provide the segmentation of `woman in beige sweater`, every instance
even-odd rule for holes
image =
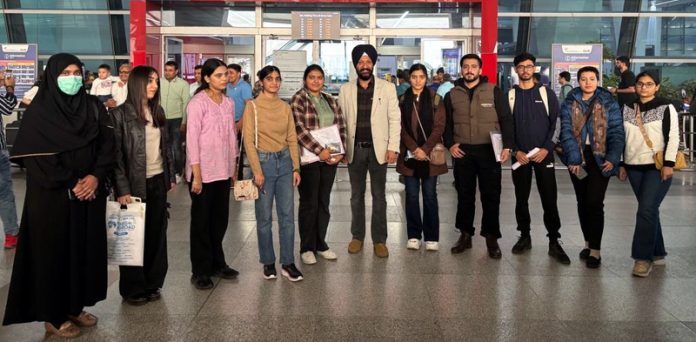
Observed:
[[[303,276],[294,263],[294,188],[300,184],[299,165],[299,154],[294,119],[289,105],[277,96],[282,82],[280,71],[277,67],[268,65],[257,73],[258,78],[262,83],[263,89],[257,98],[246,105],[243,120],[244,145],[254,177],[254,181],[260,189],[260,195],[255,204],[260,261],[264,265],[263,274],[266,279],[277,279],[272,232],[272,206],[275,198],[278,219],[280,243],[280,260],[283,276],[294,282],[302,280]]]

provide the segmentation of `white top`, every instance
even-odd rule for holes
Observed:
[[[163,171],[163,163],[160,151],[160,132],[159,128],[153,125],[153,119],[149,110],[146,110],[145,116],[148,121],[145,128],[145,133],[146,139],[145,143],[146,157],[146,179],[161,174]]]
[[[650,165],[655,163],[653,157],[656,152],[665,151],[664,160],[675,162],[680,140],[678,114],[675,107],[670,104],[668,105],[662,105],[641,113],[643,121],[643,125],[653,145],[652,149],[649,148],[637,123],[635,111],[632,107],[626,105],[623,109],[624,129],[626,142],[623,157],[623,162],[628,165]],[[669,129],[668,136],[669,140],[666,147],[664,138],[663,123],[664,119],[669,121]]]
[[[27,99],[31,102],[36,95],[38,91],[39,87],[37,86],[33,86],[31,89],[24,93],[23,99]]]
[[[126,101],[127,95],[127,83],[125,83],[119,80],[118,82],[114,82],[112,85],[111,93],[113,98],[116,102],[117,106],[121,105],[122,104]]]
[[[190,84],[190,96],[192,97],[200,85],[200,83],[195,82]]]
[[[90,91],[91,95],[101,96],[110,95],[112,94],[112,85],[116,82],[120,81],[119,77],[111,76],[105,79],[96,78],[93,82]]]

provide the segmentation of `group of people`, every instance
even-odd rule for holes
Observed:
[[[96,325],[98,318],[83,309],[105,298],[107,286],[105,204],[110,191],[121,205],[129,205],[137,197],[147,204],[143,266],[120,266],[119,291],[126,303],[140,305],[159,300],[167,271],[167,192],[176,185],[178,172],[186,179],[191,199],[190,228],[191,283],[200,290],[215,287],[211,277],[234,279],[240,274],[226,263],[222,242],[228,225],[230,192],[237,179],[242,148],[246,153],[259,196],[255,203],[259,256],[264,279],[278,278],[272,231],[273,203],[278,217],[281,275],[294,282],[304,278],[295,264],[294,187],[299,189],[300,258],[305,265],[338,258],[325,241],[330,218],[330,199],[338,163],[347,163],[351,187],[351,235],[348,253],[361,253],[366,237],[365,191],[369,172],[372,201],[371,236],[375,257],[388,258],[386,207],[387,164],[395,164],[405,182],[408,249],[439,251],[439,226],[437,177],[448,172],[447,164],[434,163],[433,154],[443,143],[451,155],[458,201],[455,226],[462,234],[450,252],[459,254],[472,247],[477,184],[483,208],[480,230],[491,258],[501,259],[499,212],[502,173],[500,165],[510,159],[517,164],[511,175],[515,188],[517,225],[521,236],[511,251],[518,255],[531,247],[528,200],[534,172],[544,212],[543,219],[549,237],[549,255],[565,265],[571,261],[559,243],[561,222],[557,206],[554,150],[567,166],[576,193],[578,213],[586,245],[579,255],[590,268],[600,267],[604,219],[603,202],[610,176],[629,180],[639,202],[632,254],[635,276],[647,276],[654,265],[664,264],[665,250],[659,218],[659,205],[669,188],[679,140],[676,112],[672,105],[654,96],[661,80],[647,71],[636,76],[637,100],[620,108],[609,91],[598,86],[600,74],[594,67],[582,67],[576,75],[580,86],[569,91],[560,104],[552,90],[533,81],[536,57],[524,52],[513,60],[521,83],[506,93],[481,78],[482,59],[472,53],[460,58],[461,77],[437,106],[435,91],[428,87],[428,71],[423,64],[413,64],[408,73],[410,87],[399,97],[395,85],[373,76],[378,53],[371,44],[355,46],[351,58],[359,79],[342,85],[337,99],[324,91],[325,74],[319,64],[306,67],[303,86],[287,104],[278,94],[282,83],[281,69],[268,65],[258,71],[259,94],[251,98],[249,89],[233,81],[241,69],[212,58],[196,69],[196,90],[176,79],[177,65],[166,63],[164,82],[153,67],[138,66],[129,71],[125,103],[109,110],[103,100],[85,93],[80,59],[65,53],[50,57],[35,99],[28,107],[10,158],[26,169],[26,197],[3,325],[42,320],[48,333],[64,337],[78,336],[81,328]],[[345,154],[319,142],[312,131],[336,125]],[[181,170],[177,164],[173,135],[185,132],[185,160]],[[319,161],[301,164],[300,147],[316,155]],[[652,155],[662,151],[665,160],[661,170],[656,169]],[[492,133],[500,134],[500,151],[494,148]],[[5,84],[10,102],[12,84]]]

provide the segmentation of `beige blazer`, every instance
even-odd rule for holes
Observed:
[[[381,164],[386,163],[386,155],[387,149],[398,153],[400,146],[401,122],[401,115],[395,86],[391,83],[377,78],[375,78],[374,92],[372,105],[371,120],[371,129],[373,140],[373,147],[377,161]],[[346,159],[348,163],[352,162],[355,139],[357,116],[357,81],[351,81],[341,86],[338,99],[339,104],[343,111],[346,125]]]

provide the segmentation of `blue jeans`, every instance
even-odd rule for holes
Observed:
[[[5,234],[13,235],[17,235],[19,230],[17,218],[15,199],[13,192],[9,156],[8,150],[2,150],[0,153],[0,216],[4,229]]]
[[[632,249],[632,258],[639,260],[644,260],[651,261],[656,257],[664,257],[666,254],[659,216],[659,208],[671,185],[672,179],[662,182],[660,171],[655,169],[645,170],[636,170],[628,169],[628,178],[638,201],[638,209],[636,215],[636,224],[633,238]]]
[[[405,207],[407,222],[408,239],[421,239],[422,234],[425,241],[439,241],[439,222],[438,203],[436,190],[437,176],[433,176],[421,179],[422,178],[405,176],[405,190],[406,194],[405,203]],[[420,200],[419,196],[422,188],[423,206],[423,212],[421,220]]]
[[[286,265],[294,263],[294,205],[293,168],[289,150],[287,148],[281,151],[273,153],[258,151],[258,155],[265,180],[263,189],[260,190],[259,198],[255,203],[255,209],[257,224],[257,234],[260,258],[260,262],[265,265],[274,264],[276,260],[273,245],[272,222],[272,207],[274,199],[276,200],[276,211],[278,218],[280,245],[280,263]]]

